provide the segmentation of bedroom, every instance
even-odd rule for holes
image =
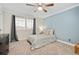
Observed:
[[[47,13],[42,10],[37,9],[37,4],[31,4],[35,6],[28,6],[24,3],[3,3],[1,4],[0,5],[0,19],[1,17],[0,24],[1,34],[8,33],[9,33],[9,41],[13,41],[9,43],[9,52],[8,54],[12,55],[10,54],[19,55],[17,54],[26,55],[37,54],[39,55],[43,54],[48,55],[58,55],[63,54],[61,55],[65,54],[70,55],[75,54],[74,52],[74,48],[75,44],[79,43],[79,38],[78,33],[79,33],[78,29],[79,31],[78,25],[79,19],[78,21],[79,17],[78,18],[79,10],[79,4],[75,3],[54,3],[54,5],[47,8],[46,6]],[[15,20],[16,26],[15,25],[12,20]],[[17,36],[18,40],[17,41],[15,37]],[[38,6],[42,5],[38,3],[39,4]],[[13,34],[17,34],[15,35],[14,36]],[[13,35],[13,37],[13,38],[12,40],[12,36]],[[17,27],[16,28],[16,29],[13,28]],[[51,40],[52,39],[54,40]]]

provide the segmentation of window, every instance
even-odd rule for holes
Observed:
[[[26,23],[27,21],[26,25],[27,23],[27,28],[30,29],[34,28],[33,27],[33,20],[29,19],[27,19]]]
[[[19,17],[14,18],[16,19],[16,28],[21,29],[32,29],[33,27],[33,20],[32,19],[28,19]]]
[[[16,27],[22,29],[24,28],[25,30],[25,18],[17,17],[16,18]]]

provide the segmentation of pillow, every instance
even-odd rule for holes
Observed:
[[[46,29],[42,31],[41,30],[40,34],[49,35],[50,35],[50,33],[51,31]]]
[[[43,34],[48,35],[54,35],[55,34],[55,30],[53,29],[45,29],[43,32]]]
[[[48,30],[44,30],[44,34],[46,35],[50,35],[50,31]]]

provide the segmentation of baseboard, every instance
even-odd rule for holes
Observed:
[[[61,40],[56,40],[59,42],[72,46],[74,46],[76,45],[71,43]]]

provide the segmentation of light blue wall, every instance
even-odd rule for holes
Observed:
[[[63,40],[69,42],[69,40],[70,39],[72,40],[70,42],[73,43],[78,43],[79,41],[79,7],[78,6],[74,8],[69,10],[62,13],[56,14],[58,15],[51,16],[45,19],[44,19],[46,23],[46,25],[50,28],[54,28],[55,29],[55,33],[58,39],[59,38],[61,40]]]

